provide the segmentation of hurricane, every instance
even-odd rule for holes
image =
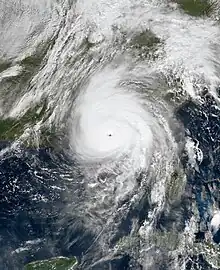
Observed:
[[[70,124],[70,146],[77,159],[86,167],[99,168],[100,171],[105,170],[114,173],[114,166],[116,170],[122,168],[121,173],[118,175],[121,180],[130,174],[128,178],[133,177],[135,173],[141,170],[148,170],[152,159],[156,159],[155,153],[167,156],[169,151],[169,146],[176,147],[172,140],[172,135],[165,117],[167,108],[160,102],[155,103],[153,97],[147,95],[148,82],[142,82],[142,85],[138,85],[138,78],[131,79],[132,71],[121,70],[116,67],[114,71],[108,68],[94,76],[85,88],[79,94],[76,99],[71,113]],[[123,81],[123,72],[125,77]],[[129,81],[126,77],[129,76]]]
[[[178,161],[178,148],[174,134],[181,131],[171,114],[172,110],[158,94],[154,96],[153,82],[149,81],[143,66],[123,67],[119,65],[105,67],[101,70],[97,71],[76,96],[70,113],[69,132],[69,155],[76,160],[84,175],[86,198],[84,202],[86,206],[82,212],[83,219],[98,234],[100,239],[105,238],[106,223],[117,228],[121,224],[117,220],[119,213],[126,219],[129,209],[133,207],[144,198],[147,187],[151,187],[151,193],[149,193],[149,205],[154,205],[154,215],[150,223],[156,222],[156,217],[163,210],[164,206],[170,203],[166,199],[166,194],[172,174],[178,166],[181,167]],[[108,233],[110,238],[114,238],[115,229]],[[173,131],[170,127],[172,124]]]
[[[120,1],[110,0],[59,0],[53,1],[3,0],[0,4],[0,176],[0,269],[40,269],[44,267],[64,267],[61,269],[98,270],[110,269],[119,270],[158,270],[219,269],[220,211],[219,179],[220,131],[218,120],[220,116],[219,102],[220,92],[219,26],[220,4],[213,0],[124,0]]]

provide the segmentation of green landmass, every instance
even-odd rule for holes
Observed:
[[[145,47],[152,48],[159,43],[160,43],[160,40],[154,33],[147,29],[146,31],[142,32],[137,35],[134,36],[131,41],[131,44],[136,47],[139,48],[144,46]]]
[[[11,61],[3,59],[0,59],[0,73],[5,70],[9,68],[11,65]]]
[[[34,76],[42,66],[44,66],[46,59],[45,57],[49,49],[53,46],[54,42],[53,40],[47,41],[49,42],[40,43],[36,49],[32,54],[26,55],[23,59],[14,61],[15,62],[3,59],[0,59],[0,73],[5,70],[15,65],[19,65],[21,68],[21,72],[14,76],[10,76],[3,78],[0,82],[0,89],[1,103],[3,110],[3,115],[0,119],[0,140],[12,141],[20,137],[24,132],[27,128],[31,128],[35,125],[40,121],[44,122],[48,118],[50,114],[47,105],[47,101],[45,100],[31,108],[22,116],[16,118],[4,117],[4,113],[8,111],[8,107],[12,105],[14,100],[18,98],[28,90],[31,81]],[[53,128],[50,129],[42,127],[40,131],[40,143],[47,146],[49,141],[53,132]]]
[[[43,260],[29,263],[24,268],[24,270],[73,270],[77,264],[77,261],[75,257],[71,258],[61,257],[55,257],[57,258],[52,258],[47,260]]]
[[[216,8],[217,2],[215,2],[208,0],[176,0],[176,1],[183,10],[188,14],[192,16],[197,16],[195,17],[202,16],[209,16],[214,10]]]
[[[132,37],[128,45],[131,49],[131,53],[135,55],[134,56],[139,58],[141,59],[145,59],[150,57],[152,59],[156,59],[157,57],[156,51],[158,50],[158,45],[159,47],[162,43],[163,44],[162,40],[156,36],[153,32],[148,29],[147,29],[144,31],[139,33]]]
[[[12,141],[19,138],[24,132],[27,128],[31,128],[35,125],[40,121],[44,122],[49,116],[50,112],[47,107],[47,102],[45,101],[40,104],[36,105],[34,108],[30,108],[22,117],[18,118],[12,118],[0,119],[0,140],[5,141],[5,140],[10,141]],[[45,145],[49,146],[51,143],[55,133],[54,128],[50,128],[42,127],[40,131],[40,139],[39,137],[40,146],[45,146]]]
[[[180,199],[182,194],[183,194],[185,186],[185,176],[183,172],[181,171],[174,171],[171,175],[171,176],[170,180],[166,183],[166,197],[168,202],[169,200],[169,203],[177,202],[178,199]]]
[[[13,76],[9,76],[1,79],[0,82],[0,91],[1,101],[2,101],[1,105],[6,108],[11,105],[11,102],[16,99],[23,94],[28,91],[29,86],[32,79],[41,67],[44,66],[46,59],[45,57],[49,49],[53,46],[54,42],[55,41],[52,40],[39,44],[35,51],[31,54],[27,55],[21,60],[10,60],[0,59],[0,73],[5,70],[6,70],[10,67],[17,65],[21,66],[21,71],[17,75]]]

